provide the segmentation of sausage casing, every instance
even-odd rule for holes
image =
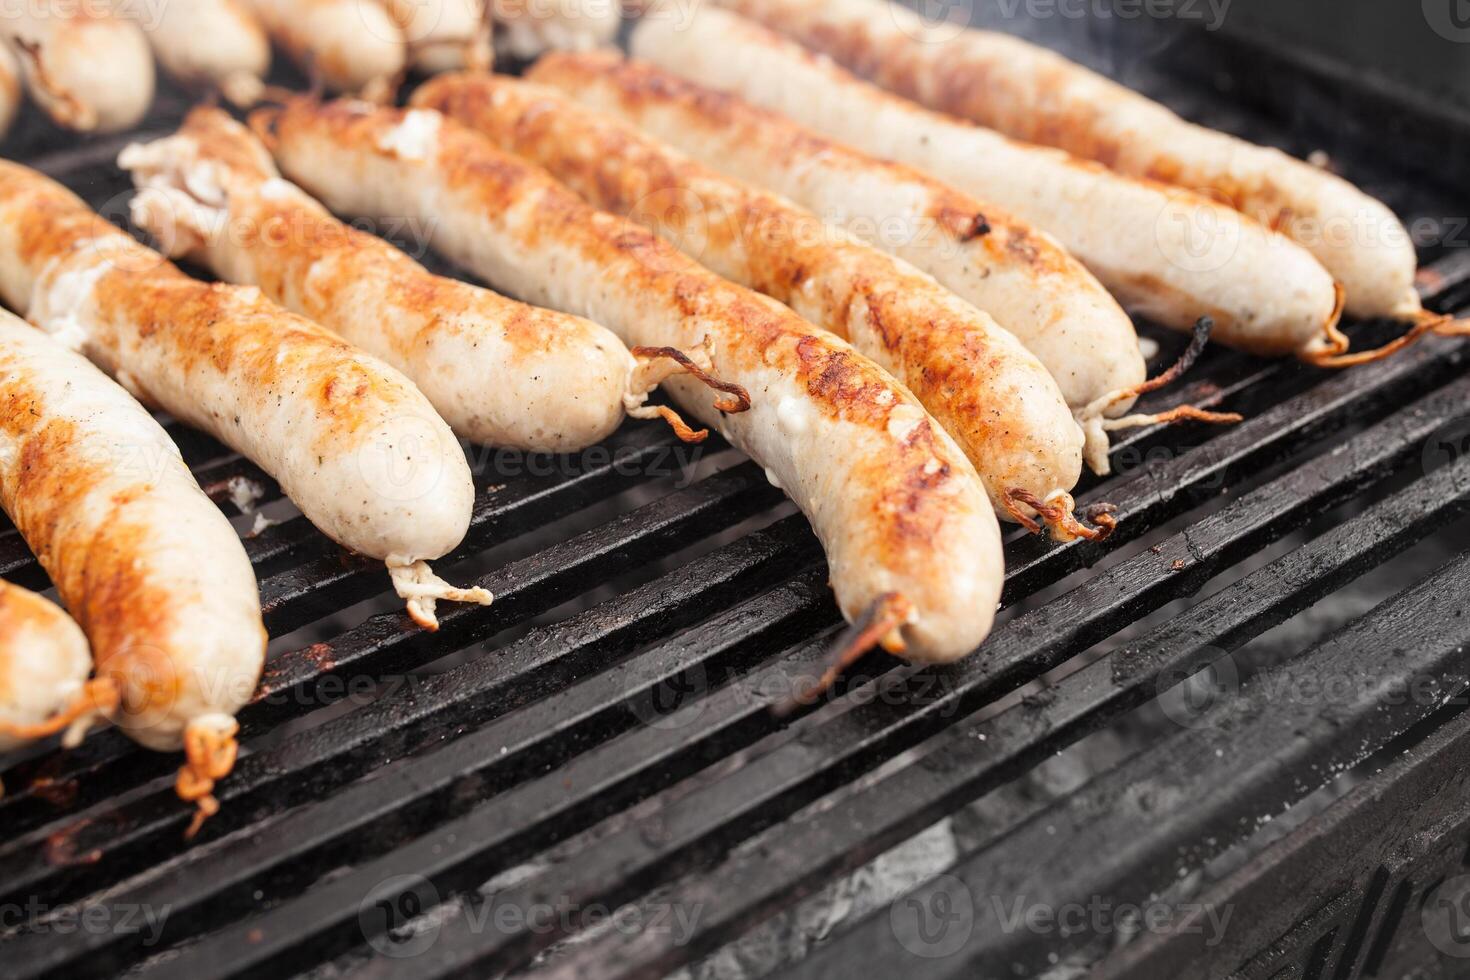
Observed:
[[[94,5],[44,2],[21,3],[6,14],[3,31],[20,53],[28,89],[35,101],[60,125],[80,131],[114,132],[138,125],[152,104],[155,84],[154,59],[143,33],[135,23],[95,9]]]

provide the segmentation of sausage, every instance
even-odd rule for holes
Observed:
[[[1048,50],[1001,33],[931,25],[910,10],[883,0],[716,0],[829,55],[864,77],[933,109],[975,121],[1018,139],[1054,146],[1126,174],[1185,187],[1224,202],[1305,245],[1346,289],[1347,311],[1358,316],[1414,319],[1423,313],[1414,283],[1417,260],[1411,237],[1389,208],[1338,176],[1277,151],[1185,121],[1161,105]]]
[[[669,388],[682,405],[755,460],[809,518],[828,555],[832,585],[842,612],[891,649],[919,661],[951,661],[974,651],[991,627],[1003,574],[998,523],[978,476],[960,449],[905,388],[840,338],[811,326],[775,301],[719,278],[633,222],[594,209],[535,165],[499,151],[484,138],[428,110],[392,111],[354,102],[320,106],[298,101],[272,117],[260,109],[252,121],[274,127],[274,152],[283,172],[340,214],[416,216],[434,230],[434,246],[462,266],[539,304],[597,318],[631,343],[689,348],[709,338],[716,373],[750,391],[750,410],[736,415],[714,411],[688,378],[671,378]]]
[[[457,546],[468,529],[474,493],[467,461],[452,433],[413,384],[390,366],[349,346],[326,329],[269,303],[256,288],[200,283],[98,216],[64,187],[23,166],[0,161],[0,297],[42,329],[85,354],[141,399],[210,434],[261,466],[320,531],[351,550],[386,562],[411,614],[424,628],[435,629],[433,599],[489,602],[483,590],[462,592],[432,578],[426,563]]]
[[[1146,369],[1132,321],[1096,279],[1052,239],[991,204],[962,193],[910,167],[866,155],[732,95],[697,85],[645,63],[627,60],[612,51],[581,54],[550,54],[539,60],[526,77],[557,88],[584,105],[637,126],[712,167],[782,195],[927,272],[948,289],[991,315],[1036,354],[1055,378],[1068,404],[1079,409],[1144,382]],[[1112,415],[1127,412],[1128,399],[1110,405]]]
[[[20,587],[0,580],[0,753],[65,730],[67,744],[75,745],[88,726],[100,716],[116,707],[117,693],[110,681],[90,681],[93,663],[86,639],[78,625],[50,600]]]
[[[365,98],[386,99],[391,96],[407,66],[408,52],[403,33],[378,0],[244,0],[264,26],[269,36],[305,71],[334,91],[361,93]]]
[[[538,163],[597,207],[633,217],[718,274],[788,304],[799,315],[838,334],[903,381],[969,455],[1000,513],[1027,496],[1038,500],[1073,488],[1081,472],[1082,433],[1047,370],[1011,334],[917,269],[867,245],[783,199],[723,177],[627,127],[579,107],[553,89],[500,75],[441,75],[416,91],[412,104],[439,111],[485,135],[501,149]]]
[[[7,44],[0,40],[0,139],[4,138],[9,132],[21,107],[22,99],[21,66],[14,53]]]
[[[150,5],[121,1],[115,6],[120,14],[131,16],[143,29],[158,61],[171,76],[186,84],[199,84],[218,89],[231,102],[242,107],[254,104],[262,97],[271,57],[269,40],[257,17],[238,0],[190,0]]]
[[[875,88],[758,25],[722,10],[705,7],[685,25],[654,17],[642,20],[631,39],[634,54],[696,81],[730,91],[873,154],[903,161],[979,198],[992,201],[1057,237],[1128,307],[1174,329],[1190,329],[1203,315],[1213,319],[1216,339],[1259,355],[1295,353],[1328,344],[1341,310],[1333,279],[1305,249],[1234,211],[1191,192],[1114,174],[1097,164],[1072,158],[1060,151],[1017,144],[974,125],[940,116]]]
[[[389,243],[340,223],[306,194],[280,178],[268,152],[250,131],[218,109],[194,109],[178,135],[124,150],[119,162],[140,186],[132,205],[133,220],[178,255],[188,255],[228,281],[260,287],[273,300],[324,326],[412,377],[454,431],[476,442],[540,452],[572,452],[603,440],[623,421],[625,405],[638,414],[647,395],[647,370],[609,330],[587,320],[521,304],[461,281],[434,276]]]
[[[27,88],[37,104],[61,126],[83,132],[113,132],[137,126],[152,104],[155,84],[154,62],[145,37],[137,25],[87,5],[44,0],[17,5],[5,18],[3,30],[21,57]]]
[[[490,41],[490,29],[483,0],[383,0],[389,15],[402,31],[414,66],[429,74],[460,69],[488,70],[494,64]]]
[[[487,0],[490,18],[500,27],[496,43],[506,53],[519,59],[529,59],[549,50],[587,50],[613,44],[622,21],[619,0]]]
[[[253,569],[231,524],[198,486],[168,434],[134,399],[80,356],[5,312],[0,320],[0,500],[89,641],[99,677],[122,697],[111,717],[133,740],[158,751],[186,750],[187,761],[178,778],[179,794],[199,804],[199,821],[216,810],[212,786],[229,772],[235,756],[235,715],[256,691],[267,641]],[[26,274],[9,261],[3,275],[8,287]],[[5,198],[13,199],[13,165],[5,164]],[[75,662],[67,668],[73,680],[86,676],[73,644]],[[97,708],[108,710],[99,693]]]

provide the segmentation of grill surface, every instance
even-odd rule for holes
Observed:
[[[1129,718],[1169,687],[1224,657],[1239,681],[1138,752],[964,851],[948,875],[910,895],[922,911],[970,905],[963,948],[928,958],[926,924],[879,908],[794,967],[796,975],[1033,975],[1088,938],[1007,927],[999,910],[1015,895],[1052,909],[1093,896],[1138,903],[1257,835],[1263,819],[1298,805],[1355,765],[1366,781],[1215,885],[1207,898],[1238,917],[1222,944],[1206,948],[1198,935],[1145,935],[1107,959],[1105,976],[1354,977],[1406,959],[1440,971],[1415,935],[1423,897],[1470,861],[1466,848],[1468,557],[1452,559],[1283,663],[1258,672],[1226,656],[1401,553],[1460,523],[1470,492],[1465,344],[1431,339],[1386,362],[1335,375],[1213,349],[1183,385],[1152,404],[1190,400],[1246,413],[1239,427],[1134,431],[1114,451],[1117,475],[1080,496],[1119,505],[1120,531],[1103,546],[1012,536],[1003,620],[981,654],[951,669],[919,671],[872,656],[824,704],[782,723],[766,709],[816,666],[840,625],[816,539],[754,466],[718,443],[693,456],[658,425],[629,423],[600,451],[552,461],[470,447],[479,489],[471,533],[444,572],[494,590],[493,607],[447,609],[439,635],[418,633],[387,598],[382,568],[342,555],[297,516],[248,539],[274,644],[263,689],[241,716],[245,753],[219,795],[224,808],[191,847],[180,839],[190,815],[171,793],[172,757],[143,753],[109,730],[70,753],[43,751],[4,771],[0,853],[1,956],[7,977],[138,975],[195,978],[347,970],[406,977],[483,976],[525,966],[576,930],[580,935],[537,966],[560,976],[656,976],[693,962],[966,805],[1010,785],[1053,755]],[[31,116],[16,151],[118,217],[128,184],[111,164],[120,140],[46,153],[65,139]],[[1335,160],[1409,219],[1463,213],[1469,202],[1379,171],[1345,144]],[[274,483],[205,437],[171,425],[199,479],[226,508],[230,477]],[[1302,154],[1310,150],[1217,96],[1174,86],[1170,98],[1193,116]],[[1470,300],[1470,251],[1426,247],[1426,299],[1447,312]],[[503,910],[620,908],[650,924],[673,911],[694,914],[693,930],[585,928],[587,914],[531,922]],[[47,581],[13,528],[0,532],[0,575],[35,587]],[[166,131],[188,102],[167,90],[148,129]],[[1328,676],[1354,682],[1329,699],[1288,695]],[[63,928],[72,905],[93,909],[95,927]],[[1152,330],[1168,360],[1182,341]],[[492,901],[479,890],[501,875]]]

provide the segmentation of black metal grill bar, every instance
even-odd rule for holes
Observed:
[[[610,457],[606,463],[586,464],[569,455],[566,460],[577,469],[575,473],[519,476],[486,488],[484,480],[497,478],[495,472],[481,473],[469,531],[464,542],[438,563],[445,566],[480,552],[491,543],[504,540],[621,492],[654,480],[663,467],[652,465],[666,458],[679,444],[662,422],[625,426],[602,444]],[[344,598],[381,592],[381,567],[369,562],[366,572],[345,570],[337,555],[331,555],[290,569],[261,583],[262,603],[268,622],[308,599],[318,606],[317,594],[324,591],[330,595],[323,608],[333,611],[342,607]],[[293,629],[316,617],[293,614],[283,627]],[[721,441],[700,449],[709,457],[725,448]],[[494,458],[490,452],[476,448],[470,450],[483,460]]]
[[[956,725],[928,742],[902,771],[854,786],[835,804],[762,833],[756,859],[741,855],[659,897],[661,901],[700,912],[700,931],[692,947],[674,948],[670,934],[649,931],[632,940],[593,939],[558,964],[559,975],[573,976],[595,964],[602,976],[656,976],[685,959],[709,950],[797,900],[818,883],[855,868],[967,802],[976,799],[1160,693],[1160,678],[1184,677],[1305,608],[1358,575],[1407,548],[1470,506],[1470,458],[1464,458],[1399,492],[1350,523],[1339,526],[1229,586],[1152,632],[1058,682],[1044,693],[983,722]]]
[[[620,475],[611,463],[591,469],[573,478],[531,477],[489,490],[480,486],[466,540],[440,563],[447,564],[482,550],[513,522],[522,529],[553,519],[601,496],[651,478],[638,464],[669,450],[674,438],[659,424],[645,424],[622,430],[608,441],[609,452],[625,451],[631,455],[619,457],[619,465],[636,473],[632,479]],[[381,592],[381,563],[369,561],[344,562],[339,549],[323,557],[262,579],[260,583],[267,628],[273,635],[289,632],[358,598]],[[297,516],[244,541],[247,554],[257,568],[286,557],[308,543],[323,551],[331,547],[306,518]],[[249,477],[271,493],[265,500],[280,498],[279,486],[254,465],[234,456],[195,472],[202,486],[210,486],[236,475]],[[18,534],[12,542],[0,542],[0,575],[26,574],[46,579]]]
[[[1460,843],[1470,836],[1470,815],[1462,802],[1470,796],[1470,712],[1463,712],[1344,796],[1329,812],[1311,820],[1254,857],[1248,865],[1196,897],[1195,903],[1212,908],[1249,910],[1278,924],[1263,924],[1260,934],[1283,936],[1295,926],[1288,909],[1280,909],[1279,896],[1307,890],[1325,902],[1340,894],[1351,871],[1344,871],[1344,850],[1365,852],[1352,858],[1373,865],[1391,855],[1396,832],[1409,822],[1426,837],[1434,835]],[[1226,934],[1222,943],[1203,949],[1203,934],[1143,934],[1100,966],[1092,980],[1154,980],[1159,977],[1208,977],[1211,962],[1244,962],[1262,951],[1244,944],[1249,938],[1243,930]],[[1354,939],[1344,944],[1335,969],[1319,976],[1348,977],[1369,938],[1383,922],[1382,890],[1391,876],[1380,863],[1372,874],[1352,930]],[[1458,826],[1432,826],[1445,809],[1458,812]],[[1437,798],[1449,802],[1445,808],[1428,805]]]
[[[964,662],[945,675],[939,695],[916,688],[909,698],[883,699],[856,711],[843,703],[830,719],[826,710],[796,728],[794,739],[712,785],[670,803],[655,819],[673,831],[651,844],[645,826],[628,827],[557,863],[553,871],[507,892],[502,900],[523,909],[553,896],[583,908],[599,903],[611,908],[635,898],[654,873],[665,879],[695,867],[709,848],[725,847],[796,808],[831,787],[825,783],[864,768],[862,756],[907,747],[946,724],[1022,684],[1178,594],[1191,592],[1219,570],[1298,525],[1302,516],[1327,509],[1393,469],[1470,399],[1470,379],[1463,379],[1391,417],[1360,440],[1361,452],[1324,455],[1240,499],[1157,547],[1094,578],[1062,598],[998,629],[988,642],[986,656]],[[500,965],[520,962],[558,937],[548,931],[510,935],[461,929],[447,923],[430,953],[394,968],[404,976],[473,975],[491,960]],[[467,861],[475,854],[472,814],[460,836]],[[760,863],[773,876],[786,864],[765,854]],[[1170,581],[1167,571],[1175,561],[1186,563],[1178,581]],[[704,888],[725,893],[724,881],[707,878]],[[884,798],[900,808],[907,797],[894,792]],[[366,876],[356,882],[361,895],[372,881]],[[387,861],[373,871],[383,877],[393,865]]]
[[[1470,251],[1460,249],[1435,262],[1420,274],[1419,291],[1427,306],[1440,312],[1450,312],[1453,308],[1463,305],[1466,299],[1465,292],[1470,286]]]
[[[470,616],[462,608],[441,614],[441,632],[456,648],[483,639],[497,629],[541,612],[607,578],[625,564],[652,559],[684,545],[697,529],[727,526],[781,499],[756,466],[746,462],[613,520],[603,526],[495,571],[476,582],[497,593],[497,603]],[[0,849],[0,860],[7,864],[3,901],[35,893],[69,897],[102,885],[104,880],[150,865],[183,848],[181,835],[189,817],[167,786],[157,792],[112,809],[105,824],[76,821],[56,832],[45,827],[13,838]],[[272,708],[301,711],[333,702],[332,692],[319,693],[324,676],[389,672],[429,660],[437,647],[396,612],[375,616],[333,642],[330,662],[310,654],[273,664],[255,704],[243,714],[254,725],[261,705],[269,717]],[[57,866],[57,847],[71,855],[105,855],[105,861]]]
[[[201,488],[227,511],[238,512],[231,503],[225,485],[228,480],[237,477],[249,480],[257,484],[262,494],[258,502],[264,504],[280,499],[283,495],[278,483],[252,462],[240,456],[229,455],[205,464],[191,466],[191,470]]]
[[[699,730],[693,734],[648,728],[636,730],[606,749],[594,749],[570,760],[551,775],[521,785],[487,803],[471,817],[438,826],[430,836],[360,868],[363,877],[334,881],[311,893],[309,903],[295,910],[313,915],[309,928],[282,933],[270,927],[282,919],[270,914],[247,931],[216,934],[164,969],[179,977],[189,976],[199,969],[265,973],[304,967],[324,954],[349,949],[358,939],[355,926],[364,881],[374,883],[406,862],[466,890],[480,882],[481,870],[460,866],[438,876],[443,864],[437,856],[443,842],[457,842],[461,833],[473,833],[482,853],[504,864],[551,845],[566,829],[577,830],[694,770],[736,746],[743,746],[770,729],[770,716],[760,691],[779,689],[781,679],[797,669],[809,674],[819,665],[825,642],[820,639],[808,642],[752,675],[749,681],[723,689],[699,707]],[[827,607],[821,571],[812,571],[779,592],[781,614],[806,616]],[[677,645],[686,657],[719,641],[706,634],[701,647]],[[474,741],[480,761],[493,739]],[[771,612],[768,594],[758,601],[762,618]],[[238,949],[248,949],[248,962],[232,962]],[[314,935],[309,944],[301,946],[302,931]],[[640,762],[636,768],[621,768],[629,758]],[[535,714],[517,721],[537,725]],[[312,818],[318,826],[326,822],[324,813]],[[487,822],[490,809],[498,816]],[[323,897],[341,902],[335,907]]]
[[[619,466],[631,465],[636,472],[629,476],[622,475],[612,466],[600,466],[573,479],[550,480],[541,485],[521,483],[513,489],[502,487],[479,492],[468,535],[455,550],[435,563],[442,568],[473,555],[492,544],[564,516],[614,494],[655,479],[643,464],[670,450],[673,440],[657,426],[642,427],[642,439],[627,445],[637,452],[620,460]],[[364,559],[347,562],[339,552],[329,553],[273,574],[260,582],[261,601],[267,627],[275,634],[289,632],[362,599],[381,593],[384,573],[380,562]]]
[[[345,789],[327,805],[305,806],[271,823],[267,834],[226,841],[189,853],[159,876],[142,880],[128,893],[167,902],[186,927],[231,898],[247,914],[256,890],[275,898],[302,884],[289,880],[298,864],[317,867],[374,856],[381,843],[362,840],[361,829],[390,822],[405,837],[463,811],[481,797],[550,767],[561,755],[606,741],[649,713],[628,705],[668,679],[694,670],[713,676],[720,660],[745,659],[838,619],[825,588],[820,552],[804,521],[792,517],[556,627],[528,637],[466,671],[427,681],[418,692],[430,704],[446,689],[464,696],[448,717],[424,716],[416,729],[404,733],[406,752],[457,727],[478,725],[478,729],[409,767]],[[656,787],[699,767],[710,754],[688,740],[652,739],[653,731],[632,734],[647,745],[640,771],[600,777],[597,758],[583,757],[556,778],[496,800],[497,810],[541,813],[547,819],[581,799],[592,788],[606,789],[619,781],[633,792],[640,777]],[[580,666],[564,662],[570,657],[611,659],[649,633],[662,633],[681,620],[704,615],[707,600],[763,591],[770,577],[804,561],[808,566],[774,596],[766,593],[627,663],[563,687],[559,676]],[[401,701],[375,703],[376,717],[351,716],[311,734],[313,744],[293,749],[296,757],[314,749],[331,768],[381,762],[375,721],[416,708]],[[769,730],[772,721],[758,698],[743,690],[716,696],[723,703],[702,714],[698,740],[715,744],[720,736]],[[110,936],[89,941],[89,950],[54,950],[33,965],[36,972],[65,966],[103,972],[126,961],[96,958],[106,948],[127,945]],[[488,723],[481,718],[513,691],[517,705]],[[541,696],[554,692],[558,711],[550,725]],[[568,798],[563,781],[579,786],[578,796]],[[289,755],[265,763],[299,766]],[[821,653],[820,641],[807,653],[811,662]],[[20,962],[29,964],[23,947],[16,945]]]
[[[1159,554],[1145,553],[1086,584],[1064,599],[1004,627],[988,642],[987,657],[967,662],[945,677],[944,691],[856,707],[850,699],[824,708],[812,724],[793,727],[783,742],[744,767],[671,803],[661,814],[661,825],[678,828],[659,837],[640,824],[618,831],[555,868],[570,884],[563,889],[536,878],[506,900],[532,902],[551,893],[583,905],[599,902],[611,906],[635,897],[654,873],[667,879],[697,863],[699,846],[720,831],[740,837],[790,812],[860,771],[1023,682],[1188,587],[1159,574],[1176,558],[1190,564],[1181,575],[1195,583],[1293,527],[1302,514],[1317,512],[1349,496],[1390,470],[1470,398],[1470,380],[1462,380],[1397,414],[1374,430],[1361,453],[1324,455],[1246,497],[1162,546]],[[636,767],[647,749],[619,751],[615,741],[603,752],[580,757],[545,779],[522,786],[382,859],[360,865],[306,900],[290,902],[215,936],[170,965],[189,970],[277,971],[305,964],[295,959],[337,949],[357,935],[357,902],[383,879],[402,873],[426,875],[444,892],[469,888],[489,877],[492,864],[526,858],[501,849],[508,828],[524,828],[539,811],[522,811],[516,801],[541,787],[566,806],[565,776],[581,792],[575,774],[583,764],[602,775],[609,764],[600,757],[614,752],[621,765]],[[411,973],[429,973],[454,957],[460,939],[473,951],[461,966],[470,970],[492,956],[498,963],[519,962],[555,938],[550,933],[459,936],[450,924],[430,954],[401,967]],[[644,729],[637,737],[686,741],[686,733]],[[593,800],[600,781],[593,780],[587,793]],[[1051,614],[1065,606],[1066,617]]]
[[[1340,630],[1308,652],[1246,683],[1237,698],[1226,698],[1202,715],[1196,728],[1183,729],[1104,774],[991,846],[964,858],[950,872],[975,894],[976,932],[942,975],[999,975],[1016,967],[1038,971],[1069,940],[1053,935],[1044,951],[1039,936],[1020,930],[1007,935],[986,896],[1024,896],[1027,902],[1052,907],[1097,895],[1137,903],[1177,880],[1180,867],[1194,867],[1254,832],[1260,818],[1268,818],[1375,751],[1467,689],[1470,672],[1463,650],[1470,641],[1470,617],[1463,614],[1470,589],[1470,554],[1457,559]],[[893,941],[889,917],[869,918],[844,937],[845,955],[858,955],[882,976],[910,959]],[[1323,677],[1359,678],[1367,682],[1324,705],[1311,698],[1281,698],[1276,692],[1288,688],[1306,690]],[[800,976],[837,976],[835,958],[818,954],[794,971]],[[1420,679],[1433,698],[1395,695],[1393,684]],[[1190,806],[1154,806],[1162,799],[1189,800]],[[923,902],[933,885],[915,893]]]
[[[1218,434],[1198,448],[1118,478],[1078,498],[1086,505],[1106,500],[1118,506],[1119,527],[1107,544],[1113,549],[1216,495],[1227,481],[1249,477],[1335,431],[1364,422],[1463,369],[1463,344],[1433,338],[1395,358],[1337,375]],[[1006,602],[1013,601],[1097,560],[1102,549],[1084,542],[1062,548],[1035,537],[1017,542],[1008,550]],[[1275,365],[1278,373],[1257,380],[1267,386],[1281,381],[1285,372],[1300,369],[1296,366]]]
[[[590,466],[571,476],[519,476],[508,480],[493,492],[479,491],[473,519],[476,539],[505,539],[539,523],[560,516],[652,479],[647,463],[672,447],[672,438],[660,424],[628,426],[606,442],[610,456],[623,461],[622,475],[611,464]],[[91,738],[79,749],[34,760],[6,773],[8,795],[0,801],[0,822],[18,834],[54,817],[54,807],[30,792],[33,780],[74,781],[80,794],[74,802],[81,804],[115,793],[119,784],[132,785],[167,772],[173,760],[140,751],[122,734],[109,730]],[[381,590],[382,572],[380,565],[352,562],[313,531],[312,539],[327,556],[261,579],[263,604],[269,613],[298,604],[304,609],[292,612],[291,620],[299,626],[310,608],[318,605],[303,574],[320,576],[318,581],[339,583],[351,576],[351,583],[374,592]],[[322,672],[325,659],[299,651],[274,658],[269,666],[273,694],[280,696],[293,680],[303,683]],[[245,735],[268,728],[268,721],[255,722],[249,709],[241,715]],[[270,546],[269,557],[276,558],[292,549]],[[283,617],[272,614],[267,619],[278,630]],[[448,561],[468,553],[463,545]],[[127,776],[112,767],[122,760]],[[258,549],[253,556],[260,563],[266,556]],[[276,712],[275,719],[286,717],[286,713]],[[312,701],[316,707],[329,702]]]

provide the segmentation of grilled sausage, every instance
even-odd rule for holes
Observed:
[[[136,395],[214,436],[263,467],[318,529],[353,551],[386,561],[415,621],[432,630],[434,598],[489,602],[483,591],[459,592],[432,578],[425,563],[458,545],[468,528],[474,493],[467,462],[452,433],[410,381],[388,365],[349,346],[317,324],[282,310],[261,297],[259,289],[200,283],[98,216],[64,187],[20,165],[0,162],[0,297],[42,329],[90,357]]]
[[[378,0],[245,0],[264,26],[269,36],[286,51],[297,64],[332,90],[362,94],[365,98],[384,99],[390,97],[407,65],[408,53],[402,31]]]
[[[429,73],[463,69],[488,70],[493,63],[489,25],[483,0],[383,0],[390,16],[402,31],[414,67]]]
[[[550,88],[502,76],[462,74],[437,77],[417,90],[412,104],[437,110],[487,136],[502,149],[539,164],[597,207],[635,218],[720,275],[786,303],[799,315],[840,335],[901,379],[963,448],[979,472],[997,509],[1013,507],[1023,494],[1039,499],[1073,488],[1080,474],[1082,435],[1056,385],[1039,361],[997,323],[909,265],[865,244],[781,198],[729,180],[628,127],[585,110]]]
[[[718,374],[749,389],[751,410],[729,416],[712,411],[688,378],[674,378],[668,385],[687,410],[720,429],[731,442],[758,462],[807,515],[826,549],[838,604],[849,619],[865,621],[889,648],[921,661],[949,661],[970,653],[990,630],[1003,572],[998,525],[975,470],[961,451],[902,386],[839,338],[810,326],[779,303],[716,277],[638,225],[592,208],[536,166],[496,150],[486,139],[426,109],[407,113],[348,103],[320,106],[296,102],[272,118],[257,112],[257,126],[274,125],[274,150],[281,170],[336,211],[365,216],[414,215],[435,230],[435,247],[466,267],[536,303],[600,319],[630,343],[689,348],[708,338]]]
[[[44,0],[19,5],[7,14],[0,28],[20,54],[27,86],[34,100],[60,125],[77,131],[115,132],[138,124],[152,104],[155,82],[154,63],[146,39],[137,24],[100,11],[89,5]]]
[[[434,276],[386,241],[340,223],[306,194],[280,178],[268,152],[249,131],[218,109],[196,109],[176,136],[126,149],[119,164],[132,173],[141,191],[133,198],[133,218],[177,255],[189,255],[226,280],[260,287],[271,299],[323,325],[411,376],[453,430],[476,442],[551,453],[578,451],[607,437],[622,421],[625,408],[644,414],[649,372],[609,330],[584,319],[521,304],[461,281]]]
[[[1185,187],[1224,202],[1305,245],[1346,289],[1347,311],[1360,316],[1418,317],[1422,308],[1413,284],[1417,257],[1409,233],[1387,207],[1343,179],[1280,152],[1184,121],[1161,105],[1052,52],[1006,34],[926,24],[916,13],[885,0],[716,0],[829,55],[862,76],[933,109],[978,122],[1015,138],[1055,146],[1123,173]]]
[[[696,85],[646,63],[626,60],[614,52],[548,55],[539,60],[526,77],[556,87],[586,106],[637,126],[712,167],[782,195],[932,275],[945,287],[991,315],[1032,350],[1055,377],[1069,405],[1081,409],[1112,393],[1140,385],[1147,373],[1133,323],[1096,279],[1052,239],[992,205],[961,193],[910,167],[871,157],[726,93]],[[1124,414],[1130,405],[1125,399],[1112,407],[1113,414]]]
[[[1128,307],[1176,329],[1191,329],[1202,315],[1214,319],[1216,339],[1261,355],[1300,352],[1328,342],[1340,311],[1334,281],[1308,251],[1231,209],[1189,192],[1114,174],[1095,163],[1077,160],[1059,151],[1016,144],[979,127],[943,117],[873,87],[760,26],[723,10],[705,8],[679,29],[664,17],[643,20],[632,37],[633,53],[679,74],[735,93],[874,154],[906,162],[984,200],[991,200],[1055,236]]]
[[[271,57],[269,39],[255,15],[238,0],[191,0],[150,5],[119,1],[118,13],[131,16],[144,30],[160,64],[173,77],[186,84],[199,84],[216,88],[235,105],[248,106],[260,100]]]
[[[90,641],[99,676],[122,696],[113,718],[136,742],[163,752],[185,747],[189,758],[178,780],[180,795],[199,803],[201,819],[214,811],[213,783],[228,773],[234,758],[235,713],[254,694],[267,647],[254,572],[230,523],[199,488],[167,434],[137,402],[84,359],[7,313],[0,315],[0,500]],[[16,298],[15,286],[28,275],[12,249],[25,233],[6,221],[6,299]],[[5,164],[3,190],[6,212],[16,199],[15,165]],[[71,678],[85,676],[74,648]],[[32,206],[31,218],[45,203],[23,193]],[[78,324],[52,323],[64,332]]]
[[[587,50],[613,43],[622,21],[619,0],[488,0],[488,10],[491,18],[499,27],[496,44],[512,57],[529,59],[549,50]]]
[[[89,682],[93,661],[83,631],[61,609],[42,596],[0,580],[0,753],[65,730],[68,744],[75,744],[88,725],[105,711],[116,707],[116,689],[107,681]]]

